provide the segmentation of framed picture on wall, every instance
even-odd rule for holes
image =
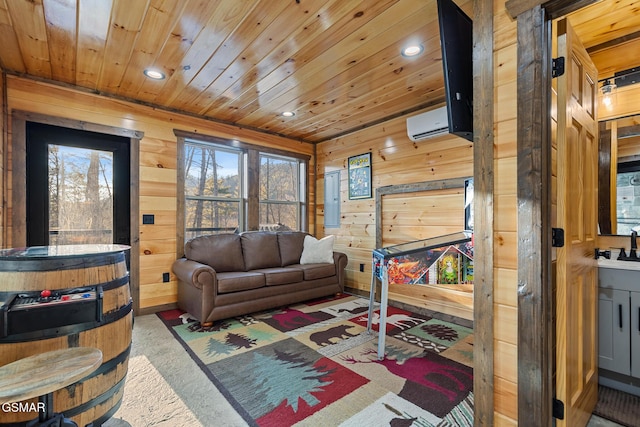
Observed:
[[[362,155],[353,156],[348,158],[348,185],[349,199],[357,199],[372,198],[372,193],[371,182],[372,178],[371,171],[371,153],[360,154]]]

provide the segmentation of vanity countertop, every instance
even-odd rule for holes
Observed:
[[[619,250],[611,249],[611,259],[607,259],[603,257],[601,257],[597,260],[599,268],[618,269],[623,270],[640,271],[640,261],[625,261],[617,260]]]

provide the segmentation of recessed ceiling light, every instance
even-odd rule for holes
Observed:
[[[295,113],[291,111],[285,111],[280,114],[284,117],[294,117],[295,115]]]
[[[416,56],[420,54],[424,51],[424,47],[421,45],[413,45],[405,47],[402,51],[402,56],[407,57],[412,57]]]
[[[161,80],[165,78],[165,74],[160,71],[153,69],[144,69],[144,74],[148,77],[155,80]]]

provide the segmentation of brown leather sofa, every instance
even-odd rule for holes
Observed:
[[[209,325],[216,320],[237,316],[343,292],[345,271],[348,259],[345,253],[333,252],[333,263],[300,264],[306,232],[247,232],[239,234],[221,234],[196,237],[185,244],[185,257],[174,261],[172,269],[178,280],[178,304],[181,309],[196,317],[203,325]]]

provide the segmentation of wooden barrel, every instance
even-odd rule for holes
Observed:
[[[124,252],[129,247],[120,245],[70,245],[0,250],[0,307],[4,306],[3,315],[10,323],[13,312],[7,307],[10,300],[47,290],[56,295],[75,295],[95,288],[95,317],[90,320],[84,318],[80,323],[64,324],[45,321],[38,330],[29,330],[11,334],[0,334],[0,366],[35,354],[72,347],[92,347],[100,349],[103,354],[103,363],[96,371],[79,381],[54,393],[53,398],[54,411],[74,420],[80,426],[91,424],[99,426],[113,415],[120,405],[123,394],[131,344],[133,317],[129,278]],[[21,425],[37,417],[38,412],[21,412],[1,411],[0,425]],[[27,316],[38,318],[39,307],[35,307]],[[37,403],[37,398],[25,402]],[[26,404],[23,408],[38,406]]]

